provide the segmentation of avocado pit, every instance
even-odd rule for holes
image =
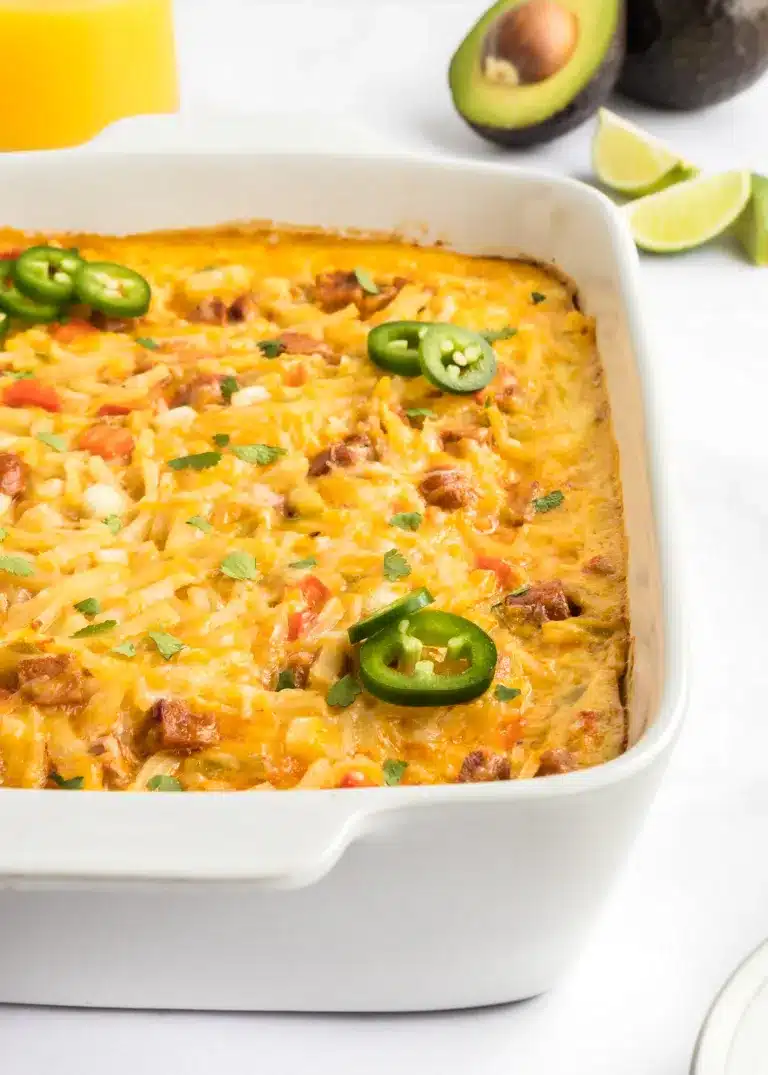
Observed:
[[[528,0],[524,3],[502,14],[491,26],[485,40],[483,63],[485,77],[490,81],[510,85],[530,85],[542,82],[558,73],[569,61],[573,55],[579,40],[579,23],[576,14],[554,0]]]

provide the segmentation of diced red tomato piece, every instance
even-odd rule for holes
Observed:
[[[51,334],[56,341],[63,344],[72,342],[81,336],[98,331],[88,320],[74,318],[65,323],[57,324],[51,329]]]
[[[510,751],[514,748],[521,738],[523,733],[523,721],[518,717],[509,720],[500,727],[501,739],[504,749]]]
[[[374,782],[367,776],[359,770],[349,770],[342,778],[339,783],[339,788],[355,788],[367,786],[376,786]]]
[[[128,430],[104,424],[97,424],[83,431],[78,438],[78,447],[100,456],[105,459],[113,459],[130,455],[134,447],[134,439]]]
[[[299,387],[303,385],[307,382],[308,376],[306,368],[303,363],[299,362],[287,368],[284,377],[286,385],[290,387]]]
[[[305,367],[303,362],[294,362],[293,366],[287,366],[283,377],[288,388],[299,388],[303,385],[307,384],[308,378],[307,367]]]
[[[299,586],[310,611],[317,612],[322,608],[331,596],[331,592],[316,576],[308,575],[300,581]]]
[[[289,642],[296,641],[314,621],[317,617],[316,612],[307,609],[292,613],[289,617],[287,638]]]
[[[26,407],[38,407],[53,413],[60,412],[63,404],[54,388],[35,379],[29,378],[27,379],[20,379],[6,386],[3,392],[3,401],[4,405],[17,408]]]
[[[10,248],[0,252],[0,260],[14,260],[23,252],[25,248],[16,247],[18,248]]]
[[[132,412],[134,408],[133,406],[115,403],[111,404],[108,403],[101,406],[97,412],[98,416],[124,416]]]
[[[476,567],[480,569],[492,571],[496,574],[499,584],[503,587],[513,587],[517,584],[519,576],[517,571],[513,566],[503,559],[488,556],[478,555],[476,559]]]

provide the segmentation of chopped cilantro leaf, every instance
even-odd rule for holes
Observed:
[[[531,300],[534,305],[538,305],[546,300],[546,295],[536,291],[531,292]]]
[[[289,568],[299,570],[309,568],[316,566],[317,562],[314,557],[307,557],[307,558],[289,563]]]
[[[61,789],[70,790],[82,790],[84,783],[84,776],[76,776],[65,780],[57,771],[51,771],[49,775],[51,780]]]
[[[544,496],[533,500],[533,504],[534,508],[537,513],[546,513],[560,506],[563,502],[565,498],[561,491],[555,490]]]
[[[200,516],[193,516],[186,520],[187,525],[194,527],[205,533],[210,532],[213,528],[210,522],[209,522],[204,518]]]
[[[510,326],[506,326],[498,330],[489,330],[478,333],[489,343],[493,343],[499,341],[508,339],[516,335],[518,330]]]
[[[286,454],[286,450],[279,447],[263,444],[249,444],[251,445],[234,446],[232,449],[233,454],[238,458],[246,462],[263,466],[273,463],[281,456]]]
[[[29,379],[34,379],[35,375],[33,371],[28,370],[20,371],[2,371],[16,380]]]
[[[496,699],[503,702],[510,701],[520,696],[521,692],[518,688],[510,688],[502,684],[497,684],[494,691]]]
[[[222,573],[236,580],[251,580],[256,578],[257,572],[256,563],[254,558],[250,553],[235,551],[226,556],[219,566]]]
[[[40,441],[58,452],[63,452],[67,450],[67,443],[64,437],[51,433],[43,432],[37,434],[36,438]]]
[[[136,655],[136,648],[133,642],[124,642],[112,648],[111,652],[125,657],[132,658]]]
[[[352,676],[348,674],[332,685],[327,692],[326,699],[328,705],[334,707],[344,708],[348,707],[361,692],[362,688],[356,679]]]
[[[162,657],[166,660],[170,660],[173,656],[185,648],[185,644],[171,634],[164,632],[155,632],[149,631],[148,636],[154,643]]]
[[[434,417],[435,412],[428,408],[413,408],[405,410],[406,416],[410,419],[414,419],[430,417]]]
[[[34,574],[34,566],[26,558],[15,556],[0,556],[0,571],[21,577],[28,577]]]
[[[168,466],[175,470],[189,469],[200,470],[206,469],[214,466],[218,464],[222,457],[221,452],[211,451],[176,458],[168,461]]]
[[[286,350],[285,346],[279,339],[268,339],[259,341],[258,346],[264,356],[270,359],[276,358]]]
[[[220,383],[220,391],[221,395],[227,403],[230,403],[232,395],[239,391],[239,385],[237,379],[233,376],[225,376]]]
[[[96,615],[101,612],[101,605],[98,599],[94,597],[90,597],[74,604],[74,608],[83,614],[89,616]]]
[[[354,268],[354,274],[359,285],[366,294],[373,295],[379,294],[380,290],[367,270],[360,267]]]
[[[510,596],[514,597],[518,597],[523,595],[528,592],[530,588],[530,584],[524,584],[511,592]]]
[[[116,627],[118,621],[111,619],[106,620],[91,624],[75,632],[71,637],[74,638],[84,638],[93,636],[108,632]]]
[[[423,520],[423,514],[416,512],[404,512],[397,513],[390,518],[389,525],[394,526],[407,531],[414,531],[418,530]]]
[[[229,443],[231,438],[229,434],[216,433],[212,438],[214,443],[219,447],[226,447]]]
[[[382,765],[385,783],[390,786],[399,785],[408,766],[407,761],[390,759],[385,761]]]
[[[176,777],[165,774],[158,774],[149,778],[146,785],[147,790],[153,792],[182,792],[183,788],[180,782]]]
[[[296,689],[294,670],[290,669],[285,669],[280,672],[278,676],[276,687],[277,692],[287,689]]]
[[[7,535],[8,531],[4,528],[0,527],[0,541],[4,540]]]
[[[405,578],[411,574],[411,568],[404,556],[396,549],[391,549],[384,555],[383,564],[384,574],[388,581],[396,581],[401,578]]]
[[[122,529],[122,521],[117,515],[110,515],[101,520],[107,527],[114,536]]]
[[[135,340],[136,343],[145,348],[151,350],[158,350],[159,344],[153,339],[145,337],[137,337]]]

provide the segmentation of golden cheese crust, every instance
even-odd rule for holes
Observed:
[[[600,764],[625,748],[625,714],[620,691],[627,660],[626,553],[616,451],[592,321],[575,308],[569,288],[553,274],[526,263],[465,257],[441,249],[303,233],[228,229],[121,238],[41,237],[75,246],[85,258],[121,262],[147,276],[154,296],[147,316],[122,323],[74,309],[67,322],[12,330],[0,359],[0,778],[7,786],[106,789],[262,790],[527,778]],[[355,691],[356,657],[345,631],[361,617],[423,585],[435,598],[434,607],[469,618],[492,636],[500,654],[493,687],[473,702],[440,708],[403,709]],[[372,326],[394,320],[440,321],[497,333],[498,374],[487,388],[471,396],[445,395],[422,378],[387,375],[367,358],[366,337]],[[42,239],[5,231],[0,248],[24,247]],[[386,569],[384,556],[394,548],[405,558],[407,575]],[[379,289],[373,296],[353,274],[361,266]]]

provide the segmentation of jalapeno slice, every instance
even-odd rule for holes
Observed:
[[[42,302],[62,303],[70,299],[74,291],[74,276],[83,264],[83,260],[73,251],[49,246],[36,246],[28,249],[19,255],[12,269],[13,280],[17,288],[25,295],[34,300]]]
[[[473,393],[485,387],[494,377],[496,370],[496,359],[492,348],[481,335],[459,326],[435,324],[430,326],[419,342],[419,359],[421,371],[427,379],[440,389],[455,394]]]
[[[372,361],[381,368],[390,372],[408,377],[417,376],[421,373],[419,358],[419,344],[430,326],[429,322],[407,321],[395,321],[381,324],[370,331],[367,338],[368,354]]]
[[[0,263],[0,308],[10,316],[33,322],[48,322],[56,320],[61,315],[61,308],[58,304],[39,302],[27,296],[16,287],[12,278],[13,260],[3,259]]]
[[[407,616],[432,603],[435,599],[426,588],[420,588],[401,598],[385,606],[358,622],[348,629],[349,641],[353,644],[360,642],[391,625],[396,625]]]
[[[369,637],[360,648],[360,678],[365,689],[377,698],[398,705],[416,707],[451,705],[472,700],[485,692],[493,681],[497,660],[497,649],[492,639],[477,625],[462,617],[431,609],[417,612]],[[464,671],[444,674],[437,672],[432,661],[419,659],[423,645],[444,648],[449,659],[466,661],[468,665]]]
[[[80,301],[109,316],[126,317],[137,317],[146,313],[149,308],[151,297],[150,285],[144,277],[126,266],[108,262],[85,262],[74,277],[75,294]]]

